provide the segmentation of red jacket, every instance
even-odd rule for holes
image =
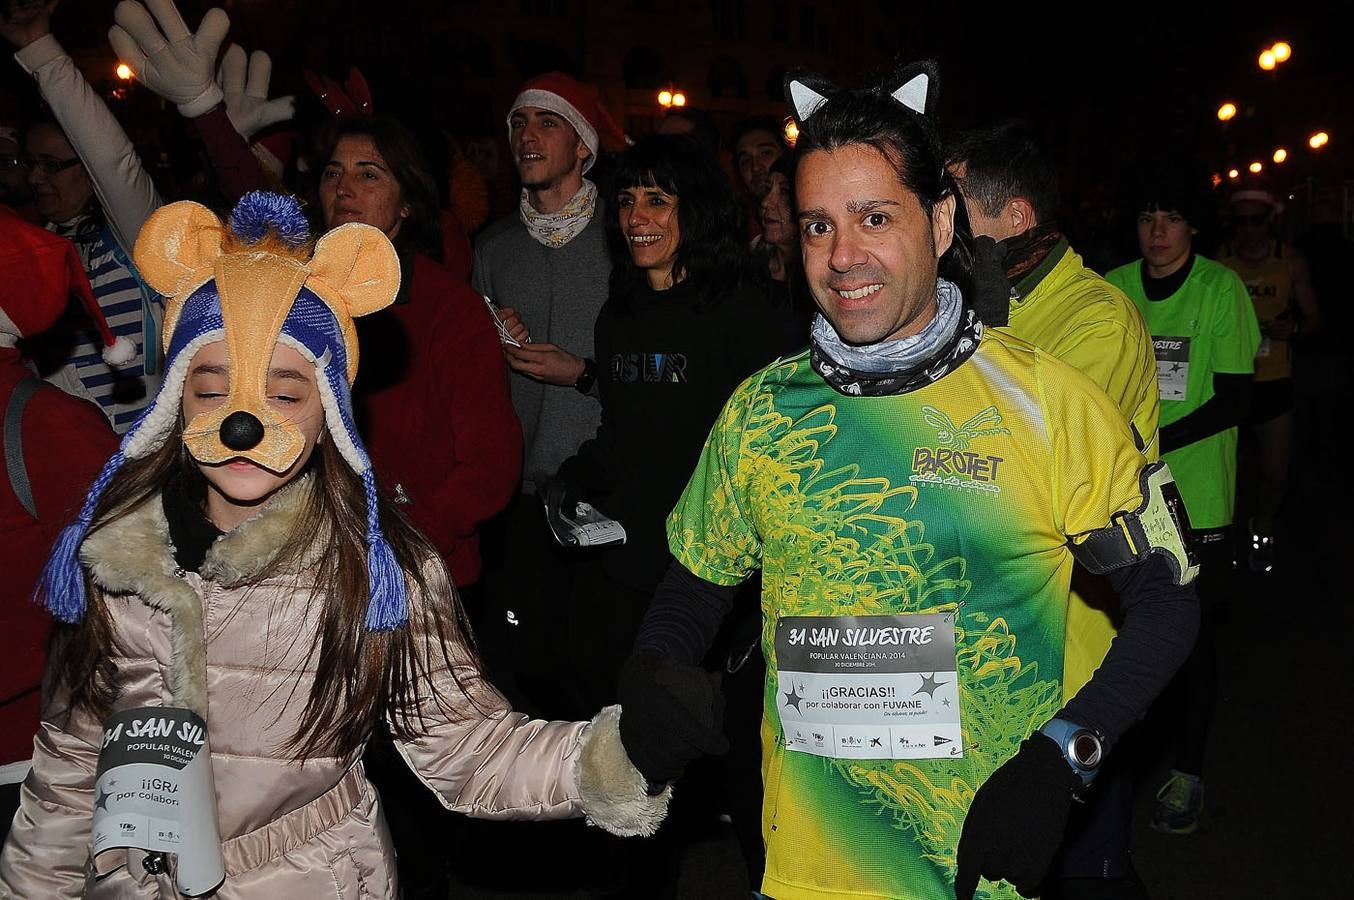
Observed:
[[[50,618],[33,600],[34,588],[57,532],[75,516],[95,475],[116,449],[117,439],[97,406],[46,384],[31,397],[25,409],[21,427],[23,457],[39,519],[35,520],[22,506],[0,462],[0,620],[0,633],[3,637],[4,661],[0,668],[0,765],[30,759],[39,718],[40,687]],[[0,419],[4,414],[15,386],[32,373],[21,363],[18,350],[0,347]]]
[[[393,307],[359,321],[361,354],[355,394],[364,440],[383,489],[430,539],[445,558],[456,586],[472,585],[480,575],[477,526],[503,509],[515,493],[521,471],[522,432],[510,401],[507,371],[493,324],[481,297],[430,258],[415,254],[411,287]]]

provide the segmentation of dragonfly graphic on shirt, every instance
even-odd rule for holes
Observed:
[[[1010,434],[1009,429],[1000,426],[1003,419],[995,406],[989,406],[957,427],[947,414],[932,406],[923,406],[922,411],[924,420],[937,430],[936,437],[938,444],[943,447],[960,450],[966,450],[974,439],[981,437],[1002,434]]]

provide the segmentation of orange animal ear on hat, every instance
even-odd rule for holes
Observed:
[[[135,245],[134,262],[141,275],[151,287],[167,298],[163,335],[166,348],[183,303],[192,292],[212,278],[216,261],[222,252],[223,227],[219,218],[203,205],[184,201],[161,206],[143,225]]]
[[[350,384],[357,372],[358,350],[353,319],[380,310],[391,304],[399,290],[401,279],[399,258],[386,235],[376,228],[362,223],[347,223],[328,232],[317,243],[309,265],[310,273],[305,284],[334,311],[343,332],[347,354],[347,374]]]

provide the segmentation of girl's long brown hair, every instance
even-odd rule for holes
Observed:
[[[405,575],[410,604],[410,622],[389,632],[372,632],[364,626],[369,593],[366,563],[365,504],[362,483],[329,439],[317,446],[309,464],[315,476],[299,520],[307,526],[296,529],[254,581],[290,569],[317,541],[321,542],[310,601],[318,605],[320,619],[310,657],[315,660],[313,683],[297,732],[285,748],[300,760],[319,755],[349,756],[357,752],[377,726],[385,722],[393,738],[410,741],[426,731],[425,714],[434,709],[455,720],[467,710],[433,686],[432,673],[449,669],[462,699],[470,699],[458,668],[468,664],[478,668],[465,614],[433,546],[387,499],[380,497],[380,525]],[[102,719],[118,696],[112,620],[86,569],[86,594],[91,600],[83,618],[74,625],[57,624],[52,645],[56,675],[69,692],[70,703]],[[158,451],[125,464],[109,484],[96,507],[91,533],[122,518],[146,502],[157,502],[165,486],[179,476],[201,477],[183,446],[180,426],[175,428]]]

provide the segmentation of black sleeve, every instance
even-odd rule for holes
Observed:
[[[1110,746],[1144,714],[1189,655],[1199,626],[1198,602],[1193,585],[1178,586],[1164,557],[1152,553],[1146,560],[1109,573],[1108,578],[1120,597],[1123,622],[1104,661],[1091,679],[1058,715],[1099,732]]]
[[[741,586],[725,586],[714,584],[692,573],[677,561],[673,561],[655,591],[653,599],[639,630],[634,649],[636,653],[651,652],[691,665],[699,666],[712,645],[721,624],[732,608]]]
[[[1183,418],[1160,429],[1161,453],[1169,452],[1188,445],[1240,424],[1248,414],[1252,379],[1250,374],[1213,373],[1214,396],[1193,412]]]

